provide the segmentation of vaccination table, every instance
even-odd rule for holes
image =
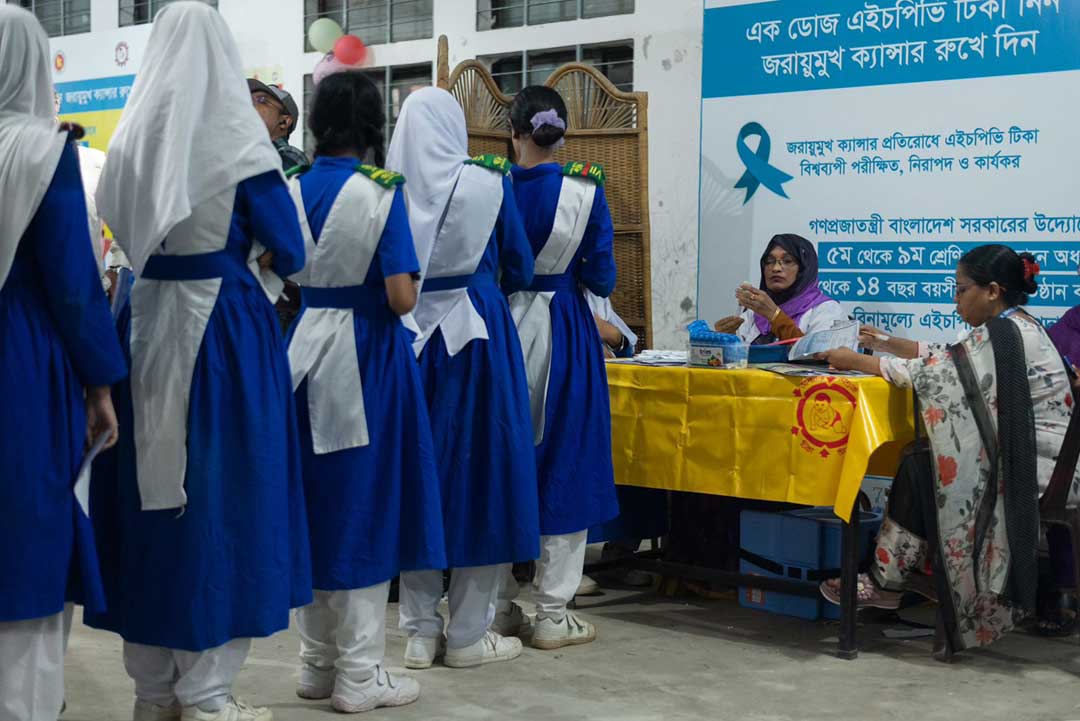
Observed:
[[[831,507],[844,522],[842,537],[842,600],[839,642],[840,657],[856,658],[856,591],[859,513],[853,513],[864,475],[894,476],[903,447],[914,438],[914,405],[912,393],[895,387],[880,378],[831,376],[825,368],[809,370],[809,377],[793,377],[758,369],[727,370],[608,362],[607,367],[610,394],[615,475],[617,484],[678,492],[691,492],[749,499]],[[638,557],[632,564],[644,570],[733,583],[748,581],[745,575]],[[753,576],[754,588],[811,596],[818,594],[817,583]]]

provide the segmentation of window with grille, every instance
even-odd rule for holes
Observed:
[[[428,38],[433,37],[433,10],[434,0],[305,0],[305,50],[311,51],[315,50],[307,43],[306,31],[315,20],[326,17],[337,21],[347,33],[355,35],[368,45]]]
[[[477,0],[477,30],[497,29],[601,17],[622,14],[632,14],[635,9],[635,0]]]
[[[567,63],[578,62],[593,65],[619,89],[628,92],[633,90],[634,70],[634,41],[622,41],[614,43],[587,45],[565,48],[534,50],[480,58],[489,68],[502,93],[513,96],[525,86],[543,84],[555,69]]]
[[[404,100],[415,90],[432,85],[432,66],[427,64],[379,68],[361,71],[374,83],[383,99],[386,119],[385,141],[387,150]],[[315,140],[308,127],[306,116],[312,106],[314,95],[314,84],[311,74],[304,77],[304,111],[305,115],[304,132],[304,149],[309,158],[314,158]]]
[[[7,4],[15,4],[33,12],[50,37],[90,32],[91,27],[90,10],[91,0],[7,0]]]
[[[175,0],[119,0],[119,23],[120,27],[151,23],[156,15],[161,9]],[[218,8],[218,0],[201,0],[215,8]]]

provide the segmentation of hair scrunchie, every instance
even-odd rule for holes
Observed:
[[[556,109],[550,109],[544,111],[538,112],[532,116],[530,122],[534,132],[545,126],[550,126],[566,131],[566,123],[558,115]],[[561,138],[552,146],[556,149],[561,148],[565,143],[565,138]]]

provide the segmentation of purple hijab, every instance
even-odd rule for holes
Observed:
[[[760,286],[788,317],[797,323],[811,309],[832,300],[820,290],[818,283],[818,258],[812,243],[801,236],[790,234],[781,234],[773,237],[763,253],[761,260],[762,274]],[[765,278],[764,261],[776,247],[782,248],[798,262],[799,272],[793,285],[780,293],[768,290]],[[754,319],[756,327],[764,337],[772,334],[770,320],[755,314]]]
[[[1068,311],[1052,326],[1048,330],[1048,334],[1057,349],[1071,364],[1080,365],[1080,305]]]

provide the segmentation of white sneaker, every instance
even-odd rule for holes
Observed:
[[[509,611],[497,611],[490,627],[490,630],[504,637],[514,637],[519,636],[527,625],[527,619],[520,606],[515,603],[511,603]]]
[[[600,587],[597,582],[587,575],[583,575],[575,594],[577,596],[587,596],[598,595],[600,592]]]
[[[178,704],[171,706],[161,706],[136,698],[133,713],[133,721],[180,721],[182,710]]]
[[[300,698],[308,700],[322,700],[330,698],[333,692],[336,676],[336,668],[323,669],[304,662],[301,668],[300,677],[296,689],[296,695]]]
[[[538,619],[534,629],[532,644],[536,649],[551,650],[561,648],[566,646],[590,643],[596,639],[597,633],[594,625],[577,617],[574,613],[567,612],[563,619],[558,621],[548,618]]]
[[[392,676],[380,666],[377,666],[375,676],[360,685],[349,681],[342,676],[338,676],[331,702],[332,707],[338,712],[347,713],[359,713],[373,710],[380,707],[390,707],[407,705],[417,700],[420,694],[420,687],[417,681],[405,676]]]
[[[253,707],[235,698],[230,696],[222,709],[217,712],[204,712],[196,706],[188,706],[182,710],[181,721],[273,721],[273,715],[269,708],[261,707]]]
[[[473,667],[491,663],[513,660],[520,656],[524,647],[518,638],[505,638],[489,629],[481,639],[467,647],[458,649],[448,648],[444,661],[445,665],[454,668],[462,668]]]
[[[418,636],[408,638],[404,658],[405,668],[417,670],[430,668],[437,657],[441,656],[445,651],[445,639],[441,636],[437,638]]]

